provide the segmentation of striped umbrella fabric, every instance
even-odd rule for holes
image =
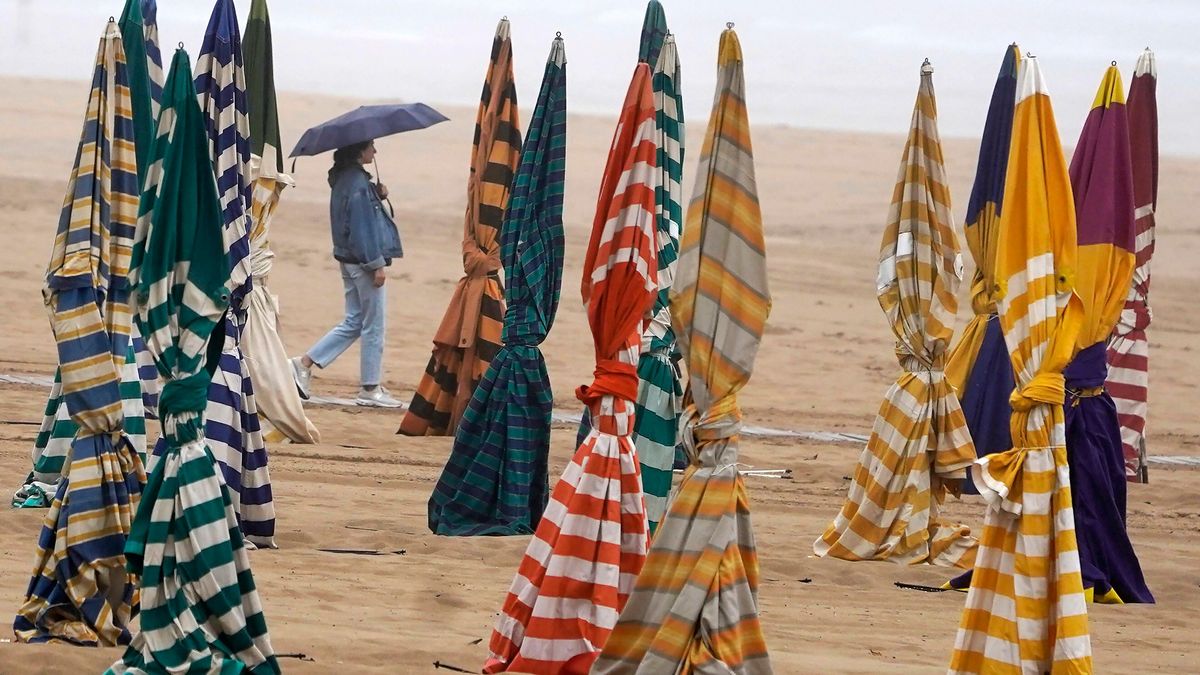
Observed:
[[[507,280],[503,343],[471,400],[456,433],[453,450],[428,502],[429,527],[433,533],[454,536],[532,534],[545,510],[549,493],[548,468],[553,395],[540,346],[553,324],[559,302],[563,274],[564,236],[562,217],[566,156],[566,60],[563,39],[554,39],[536,105],[522,149],[521,160],[500,234],[501,256]]]
[[[1109,342],[1108,351],[1109,374],[1105,385],[1114,402],[1120,422],[1126,473],[1130,480],[1146,482],[1148,475],[1145,457],[1145,434],[1148,405],[1148,342],[1146,331],[1152,320],[1148,298],[1150,287],[1150,265],[1155,243],[1155,216],[1158,182],[1158,123],[1156,93],[1156,69],[1154,53],[1147,48],[1139,57],[1126,104],[1129,126],[1135,207],[1135,269],[1124,307]]]
[[[560,478],[522,560],[492,634],[485,673],[504,672],[586,674],[613,627],[645,559],[649,539],[636,454],[631,437],[637,387],[636,366],[644,316],[651,308],[657,291],[656,242],[654,222],[656,171],[655,121],[650,67],[642,62],[635,69],[620,116],[603,177],[586,257],[581,289],[595,348],[596,374],[593,384],[577,388],[577,397],[589,406],[595,425]]]
[[[280,194],[294,182],[284,171],[274,77],[271,26],[266,0],[255,0],[251,6],[243,45],[249,117],[251,205],[250,255],[252,283],[245,302],[246,322],[240,345],[250,381],[255,383],[255,403],[258,407],[260,420],[266,420],[284,437],[296,443],[311,444],[320,441],[319,431],[304,413],[302,401],[295,386],[285,347],[279,334],[279,307],[267,284],[275,255],[270,246],[270,229]]]
[[[141,0],[141,6],[145,29],[145,50],[148,61],[148,73],[150,80],[150,89],[152,100],[152,119],[157,120],[160,110],[162,93],[165,75],[163,69],[162,55],[160,51],[157,21],[157,5],[156,0]]]
[[[945,369],[946,378],[958,396],[976,452],[980,456],[1010,449],[1012,445],[1009,429],[1011,410],[1008,400],[1014,387],[1013,375],[997,313],[995,262],[1012,127],[1017,70],[1020,59],[1019,47],[1014,43],[1007,48],[993,91],[983,131],[975,178],[967,211],[965,234],[967,244],[975,263],[975,274],[970,288],[973,314],[956,344],[950,351]],[[979,494],[968,475],[962,492]]]
[[[1011,397],[1013,449],[980,457],[972,468],[974,479],[988,505],[974,570],[949,669],[950,673],[1083,673],[1092,671],[1091,645],[1075,530],[1065,444],[1063,369],[1073,357],[1075,341],[1083,325],[1083,305],[1074,291],[1076,268],[1076,225],[1071,186],[1045,83],[1036,57],[1023,58],[1018,67],[1014,117],[995,270],[999,291],[998,312],[1015,374],[1016,388]]]
[[[408,435],[454,436],[470,399],[500,348],[505,310],[504,288],[498,275],[501,268],[499,235],[521,153],[521,136],[512,58],[509,20],[503,18],[497,26],[476,120],[462,242],[463,277],[458,282],[442,320],[434,336],[432,355],[397,433]]]
[[[648,3],[642,36],[641,60],[653,66],[652,87],[654,94],[658,182],[655,201],[655,219],[657,236],[658,290],[651,318],[643,335],[638,367],[638,395],[635,407],[634,440],[641,469],[646,509],[652,533],[666,513],[668,495],[671,489],[682,394],[681,374],[678,365],[678,352],[669,309],[669,291],[674,281],[683,217],[682,175],[684,152],[682,95],[679,90],[680,68],[674,37],[668,33],[661,4],[656,0]]]
[[[39,535],[33,575],[13,626],[20,642],[62,640],[77,644],[112,646],[130,641],[128,626],[136,599],[134,578],[125,568],[124,550],[132,517],[146,479],[140,458],[123,429],[122,370],[128,359],[130,315],[127,279],[137,215],[137,169],[124,50],[116,21],[110,20],[100,41],[83,129],[59,222],[42,296],[49,312],[60,363],[59,389],[76,431],[67,466]]]
[[[210,154],[222,204],[224,244],[231,272],[231,302],[223,321],[220,359],[210,384],[206,434],[209,449],[220,464],[244,535],[252,544],[274,548],[275,513],[267,457],[252,380],[240,345],[247,320],[244,301],[253,285],[249,244],[251,191],[249,125],[240,33],[233,0],[216,0],[197,62],[195,86],[201,108],[205,111]],[[159,457],[168,447],[161,440],[154,452]],[[156,459],[150,459],[149,470],[154,471]]]
[[[180,48],[175,54],[164,89],[158,135],[151,152],[152,162],[141,199],[131,275],[133,305],[142,334],[166,382],[159,405],[167,449],[149,477],[125,550],[130,572],[140,577],[140,628],[123,657],[106,672],[139,675],[169,672],[279,674],[230,495],[219,476],[204,437],[208,382],[216,368],[207,346],[217,333],[231,296],[228,260],[222,244],[223,216],[209,153],[204,114],[197,102],[188,55]]]
[[[968,527],[942,519],[938,513],[947,493],[956,491],[976,453],[956,395],[942,372],[957,310],[957,293],[963,274],[959,232],[951,212],[951,200],[938,133],[936,99],[932,80],[933,68],[926,62],[922,67],[918,95],[882,241],[877,280],[878,299],[896,338],[896,354],[904,372],[885,394],[870,437],[857,465],[846,502],[814,547],[815,554],[849,560],[888,560],[904,564],[926,563],[969,568],[973,562],[976,543]]]
[[[139,191],[147,168],[149,149],[155,135],[155,121],[158,115],[163,75],[156,20],[157,8],[155,0],[127,0],[120,21],[127,59],[130,64],[128,69],[138,160],[138,185]],[[153,419],[156,415],[159,386],[156,367],[134,325],[131,335],[138,371],[141,381],[141,394],[146,415]]]
[[[1107,345],[1125,304],[1135,268],[1135,204],[1129,128],[1122,79],[1116,65],[1107,68],[1071,159],[1070,172],[1077,217],[1078,262],[1075,291],[1084,306],[1084,325],[1076,340],[1077,355],[1064,371],[1067,394],[1065,409],[1066,443],[1079,551],[1085,594],[1099,602],[1154,602],[1125,528],[1127,483],[1119,420],[1114,402],[1105,390]]]
[[[741,416],[736,394],[749,380],[770,309],[762,217],[758,203],[740,44],[732,25],[720,38],[716,95],[697,171],[697,180],[682,237],[678,275],[671,293],[673,324],[688,365],[689,387],[696,401],[683,412],[681,437],[692,462],[660,527],[628,603],[593,670],[594,674],[723,673],[758,675],[773,673],[758,617],[757,596],[759,569],[746,489],[737,468]]]

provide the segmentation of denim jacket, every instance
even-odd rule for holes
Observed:
[[[397,227],[385,210],[365,170],[357,167],[351,167],[340,172],[333,184],[330,205],[330,215],[334,258],[343,263],[358,264],[369,270],[375,270],[390,264],[392,259],[404,257]]]

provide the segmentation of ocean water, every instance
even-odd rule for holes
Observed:
[[[664,2],[680,51],[686,119],[700,123],[708,117],[715,82],[717,42],[727,21],[735,22],[744,51],[750,117],[753,123],[861,131],[906,133],[923,58],[933,62],[942,135],[972,137],[980,134],[995,77],[1007,45],[1014,41],[1039,58],[1048,81],[1063,142],[1073,146],[1105,68],[1115,59],[1128,82],[1140,51],[1148,45],[1156,49],[1159,71],[1160,138],[1164,155],[1200,155],[1200,2],[1185,0],[1010,1],[1006,2],[852,0],[838,3],[765,0]],[[570,111],[616,115],[636,59],[644,2],[636,0],[534,2],[530,0],[391,2],[380,0],[274,0],[270,3],[278,88],[378,99],[471,105],[477,102],[496,21],[503,15],[511,19],[519,100],[532,106],[552,39],[560,30],[567,44]],[[121,0],[0,0],[0,75],[81,79],[89,76],[97,40],[108,16],[121,13]],[[165,59],[180,40],[195,58],[212,5],[208,0],[158,0],[160,33]],[[236,0],[243,19],[251,1]]]

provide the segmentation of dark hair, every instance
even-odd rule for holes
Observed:
[[[352,167],[360,166],[360,159],[363,152],[373,141],[366,141],[338,148],[335,152],[333,158],[333,164],[328,173],[328,181],[331,186],[335,183],[338,176],[344,169]]]

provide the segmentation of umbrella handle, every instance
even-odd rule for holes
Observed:
[[[376,159],[372,157],[373,167],[375,170],[375,176],[378,183],[381,183],[381,177]],[[395,218],[394,208],[389,198],[386,197],[382,200],[388,205],[390,217]]]

